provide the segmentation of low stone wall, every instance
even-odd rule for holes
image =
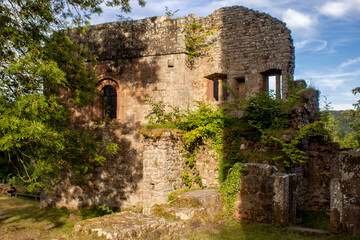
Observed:
[[[274,223],[284,225],[288,225],[295,221],[296,213],[296,198],[295,194],[296,184],[296,174],[290,174],[278,173],[276,167],[265,164],[251,163],[247,163],[245,166],[245,171],[242,180],[241,189],[236,203],[235,216],[237,219],[268,223]]]
[[[177,130],[163,129],[159,129],[147,130],[143,129],[142,131],[145,138],[144,142],[143,161],[143,191],[144,207],[147,208],[152,206],[155,204],[163,204],[167,202],[167,197],[170,192],[183,188],[183,182],[181,175],[186,171],[185,159],[185,155],[181,131]],[[217,171],[218,162],[212,156],[212,152],[207,144],[200,147],[200,148],[196,158],[196,167],[202,180],[203,185],[209,188],[218,186],[218,169]]]
[[[338,163],[332,166],[331,195],[331,203],[330,230],[335,233],[346,232],[355,235],[360,235],[360,163],[360,149],[353,149],[340,152]]]
[[[185,167],[185,158],[179,150],[179,146],[181,146],[181,140],[180,142],[181,135],[177,130],[161,129],[155,129],[146,133],[147,137],[144,142],[143,163],[143,171],[144,175],[143,184],[143,189],[144,207],[150,207],[155,204],[162,204],[167,202],[167,195],[171,192],[182,187],[182,182],[181,175],[184,171]]]
[[[43,192],[41,198],[41,207],[53,207],[75,209],[87,208],[98,205],[103,205],[114,208],[127,209],[134,209],[138,211],[145,210],[155,204],[162,204],[167,203],[169,193],[184,187],[181,175],[186,171],[185,158],[185,153],[181,150],[183,147],[182,133],[177,130],[165,129],[141,130],[137,137],[131,139],[131,134],[126,135],[126,132],[117,132],[111,128],[119,126],[109,126],[96,129],[102,133],[102,138],[118,143],[120,149],[117,155],[113,159],[109,159],[102,165],[96,166],[93,172],[89,173],[84,181],[77,186],[70,176],[64,176],[56,186],[53,192],[49,194]],[[196,160],[199,173],[206,187],[213,187],[217,185],[217,161],[211,156],[211,152],[207,146],[202,146]]]
[[[305,151],[308,158],[304,164],[300,164],[300,169],[298,191],[298,207],[303,209],[318,210],[324,210],[329,212],[330,208],[330,184],[331,178],[330,173],[330,169],[338,160],[340,148],[338,143],[329,141],[327,136],[315,136],[310,138],[305,144]],[[293,171],[298,173],[298,171]]]

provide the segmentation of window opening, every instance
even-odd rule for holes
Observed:
[[[216,78],[214,81],[213,79],[213,96],[216,101],[219,101],[219,82]]]
[[[109,85],[108,85],[103,88],[103,118],[116,119],[117,109],[117,94],[116,90],[113,86]]]
[[[223,83],[227,84],[227,78],[223,78],[225,79],[222,79],[222,96],[221,100],[223,101],[227,101],[228,97],[228,91],[227,87],[223,86]]]
[[[235,86],[235,91],[237,92],[235,92],[238,98],[245,99],[246,97],[245,79],[246,78],[236,78],[235,81],[236,79]]]
[[[273,92],[276,99],[281,99],[282,97],[282,79],[281,72],[280,70],[272,69],[273,70],[269,70],[263,73],[264,78],[263,81],[263,88],[262,90],[270,93]]]
[[[223,83],[227,83],[227,75],[225,74],[219,73],[215,73],[204,77],[210,80],[212,82],[209,82],[208,87],[207,95],[209,100],[213,100],[213,99],[217,101],[226,101],[228,97],[228,93],[227,88],[223,86]]]
[[[276,77],[274,76],[268,76],[268,92],[274,96],[275,96],[276,90]]]

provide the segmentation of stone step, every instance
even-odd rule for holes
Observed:
[[[221,195],[218,191],[217,189],[202,189],[204,190],[199,190],[189,191],[184,193],[179,196],[179,199],[191,199],[196,202],[199,206],[207,208],[217,208],[222,205],[221,204]]]
[[[187,192],[179,196],[180,202],[190,204],[187,206],[176,205],[178,206],[160,205],[156,205],[148,209],[147,215],[133,212],[122,212],[97,218],[90,219],[77,223],[74,227],[74,232],[78,232],[82,234],[87,234],[91,236],[95,236],[104,237],[109,240],[122,239],[170,239],[183,238],[187,234],[199,230],[209,224],[215,222],[221,214],[214,209],[222,209],[221,204],[221,198],[219,193],[215,190],[198,190]]]
[[[91,236],[105,237],[105,238],[110,240],[121,239],[173,239],[179,236],[185,228],[185,223],[182,221],[169,222],[162,218],[147,216],[139,213],[129,212],[121,212],[116,214],[85,220],[76,224],[73,229],[75,233],[87,234]]]
[[[151,209],[150,214],[153,215],[166,218],[171,218],[186,221],[184,220],[189,220],[195,217],[203,216],[206,217],[207,215],[207,210],[204,208],[195,208],[177,207],[173,207],[166,205],[156,205],[158,206],[153,206]]]

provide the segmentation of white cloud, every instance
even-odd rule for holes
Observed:
[[[316,23],[316,19],[313,18],[306,14],[304,14],[295,10],[291,9],[287,9],[283,17],[283,19],[291,29],[311,29],[314,25]]]
[[[356,12],[360,12],[360,0],[342,0],[340,1],[336,1],[328,2],[321,6],[320,11],[321,14],[326,15],[331,17],[340,18],[345,16],[350,12],[354,11]]]
[[[354,59],[350,59],[345,62],[344,62],[338,67],[342,68],[349,67],[347,66],[353,65],[360,62],[360,57],[358,57]]]
[[[346,2],[330,2],[328,3],[327,3],[321,7],[320,11],[322,14],[331,16],[336,17],[340,17],[344,15],[348,10],[348,6],[344,3]]]
[[[351,104],[353,103],[345,104],[335,104],[331,103],[332,110],[347,110],[354,109],[353,105]]]
[[[323,50],[327,47],[328,43],[328,42],[324,40],[312,39],[310,40],[305,40],[297,42],[294,43],[295,49],[297,51],[315,51],[315,52]]]
[[[330,88],[332,91],[336,91],[339,87],[343,87],[344,84],[354,82],[359,75],[360,77],[360,71],[351,71],[349,72],[336,72],[324,74],[320,73],[310,73],[306,74],[311,78],[311,80],[315,82],[318,87],[325,88]],[[306,76],[305,79],[307,78]]]

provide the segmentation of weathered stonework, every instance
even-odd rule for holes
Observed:
[[[116,157],[109,157],[105,164],[96,167],[95,172],[87,176],[86,183],[76,187],[66,178],[58,184],[56,190],[51,194],[42,197],[42,206],[52,206],[74,208],[88,207],[94,205],[104,205],[121,208],[142,208],[152,204],[166,202],[168,192],[180,188],[184,159],[178,149],[180,143],[172,133],[164,132],[159,139],[145,138],[140,133],[142,127],[147,121],[145,117],[152,106],[144,105],[146,96],[182,109],[194,109],[198,100],[215,105],[221,105],[224,101],[232,101],[232,96],[224,91],[220,82],[225,81],[235,90],[239,97],[247,98],[259,90],[268,90],[268,76],[276,76],[278,85],[282,79],[282,97],[287,95],[287,76],[291,78],[294,70],[294,48],[289,29],[280,21],[268,15],[242,7],[235,6],[220,9],[204,18],[193,15],[176,19],[170,19],[166,16],[149,18],[141,20],[109,23],[91,26],[85,36],[80,35],[74,30],[69,35],[76,42],[89,48],[98,58],[95,68],[99,81],[97,88],[104,94],[105,88],[111,88],[114,99],[114,119],[109,123],[104,121],[105,97],[99,97],[93,105],[81,110],[73,108],[74,115],[72,125],[92,130],[101,141],[118,143],[120,149]],[[188,64],[185,44],[186,28],[185,23],[201,23],[206,30],[220,29],[207,37],[207,41],[215,43],[209,52],[212,60],[207,57],[198,57],[191,69]],[[197,168],[206,186],[211,187],[217,186],[217,162],[211,157],[211,152],[204,146],[203,153],[198,155]],[[276,91],[280,98],[280,84]]]
[[[296,216],[296,174],[290,174],[278,173],[276,167],[265,164],[251,163],[247,163],[245,166],[245,170],[242,181],[237,203],[236,201],[235,217],[242,220],[248,220],[257,222],[274,223],[284,225],[288,225],[295,222]]]
[[[136,21],[116,22],[91,26],[88,33],[84,36],[79,36],[75,30],[70,36],[77,42],[89,48],[91,52],[98,56],[96,71],[100,81],[98,87],[100,91],[104,85],[103,81],[108,81],[107,85],[113,84],[118,93],[117,120],[126,123],[145,122],[145,116],[150,107],[143,105],[145,96],[149,96],[158,101],[185,109],[194,107],[194,100],[204,101],[216,104],[222,101],[215,101],[213,81],[226,79],[227,83],[236,90],[240,97],[248,97],[260,89],[268,89],[266,76],[273,75],[282,76],[282,95],[287,96],[287,76],[292,77],[294,66],[294,46],[289,31],[282,22],[266,14],[240,7],[230,7],[217,10],[207,17],[203,18],[194,15],[190,15],[184,18],[170,19],[166,16],[156,17]],[[209,52],[212,60],[207,57],[201,57],[196,60],[194,68],[187,67],[186,50],[185,46],[186,28],[184,24],[193,22],[202,24],[205,29],[210,30],[216,28],[220,29],[209,36],[207,41],[216,43]],[[97,103],[84,111],[78,113],[76,123],[102,119],[101,103]]]
[[[331,194],[330,221],[330,230],[335,233],[346,232],[355,235],[360,235],[360,187],[359,189],[360,181],[360,149],[351,149],[340,153],[337,163],[332,166]]]
[[[310,137],[306,145],[305,151],[308,158],[304,164],[301,164],[301,168],[299,190],[299,207],[301,208],[313,210],[325,210],[329,213],[330,205],[330,181],[331,183],[330,169],[338,160],[340,147],[338,143],[329,141],[328,136],[316,136],[314,137]]]

